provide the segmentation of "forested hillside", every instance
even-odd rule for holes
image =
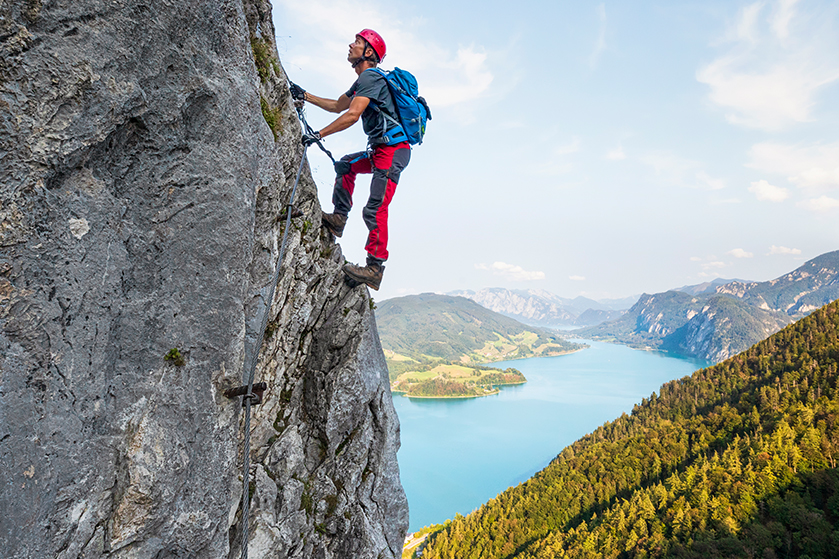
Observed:
[[[379,303],[376,313],[379,335],[386,355],[392,390],[409,396],[424,397],[467,397],[482,396],[496,393],[499,386],[527,382],[519,371],[512,372],[484,367],[480,365],[503,360],[564,354],[584,348],[584,345],[568,342],[549,330],[525,325],[515,320],[489,310],[466,298],[427,293],[387,300]]]
[[[587,557],[683,557],[687,558],[746,557],[835,557],[839,544],[839,476],[835,468],[839,447],[839,398],[837,364],[839,357],[839,302],[834,302],[727,361],[667,384],[633,410],[565,449],[549,466],[524,483],[508,490],[466,517],[459,516],[431,539],[422,557],[456,559]]]
[[[544,354],[544,349],[551,348],[558,352],[575,350],[583,346],[567,342],[546,329],[529,326],[489,310],[466,298],[426,293],[386,300],[378,304],[376,315],[382,345],[385,349],[401,355],[413,358],[428,357],[456,361],[483,363],[502,359],[528,357]],[[502,350],[494,349],[503,346],[510,346]]]

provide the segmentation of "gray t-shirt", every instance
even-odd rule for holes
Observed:
[[[376,144],[389,126],[384,123],[384,117],[373,107],[374,103],[393,118],[398,120],[395,105],[387,84],[385,77],[375,70],[367,68],[358,78],[345,94],[351,99],[356,96],[369,98],[371,102],[362,114],[363,129],[370,139],[371,143]]]

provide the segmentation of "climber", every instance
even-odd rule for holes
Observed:
[[[347,155],[335,163],[336,179],[333,191],[334,213],[323,214],[323,225],[337,237],[341,237],[352,205],[352,198],[357,174],[372,174],[369,199],[361,214],[369,231],[365,248],[368,254],[365,267],[346,263],[343,270],[347,277],[378,290],[383,276],[384,264],[388,257],[388,208],[397,186],[400,174],[409,163],[411,151],[408,141],[395,142],[384,137],[387,126],[384,112],[393,119],[398,117],[392,96],[385,78],[377,71],[364,71],[376,67],[386,55],[385,42],[379,34],[369,29],[364,29],[357,34],[350,45],[347,59],[354,69],[358,77],[348,91],[335,100],[315,96],[295,84],[291,84],[291,92],[294,99],[311,103],[329,112],[344,113],[322,130],[303,135],[302,142],[308,146],[327,136],[349,128],[361,118],[364,132],[368,135],[368,150]]]

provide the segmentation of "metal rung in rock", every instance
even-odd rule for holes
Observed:
[[[253,405],[262,404],[264,393],[267,389],[267,382],[254,383],[252,387],[251,404]],[[241,396],[245,396],[248,391],[248,386],[240,386],[240,387],[228,389],[224,393],[225,396],[231,399]],[[245,399],[243,399],[243,407],[245,404]]]

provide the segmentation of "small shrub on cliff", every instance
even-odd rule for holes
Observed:
[[[185,360],[180,352],[178,348],[173,348],[165,355],[164,360],[170,362],[176,366],[180,367],[185,365]]]

